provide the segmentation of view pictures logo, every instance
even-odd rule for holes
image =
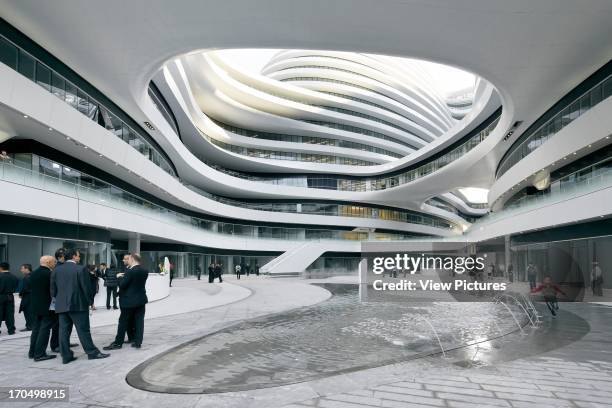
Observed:
[[[448,256],[427,256],[423,254],[415,257],[408,254],[398,254],[393,257],[377,257],[373,258],[373,273],[378,275],[393,271],[404,271],[413,274],[423,269],[432,270],[444,270],[461,274],[469,271],[482,272],[485,268],[484,257],[466,256],[458,256],[454,257]]]

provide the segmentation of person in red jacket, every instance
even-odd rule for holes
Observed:
[[[556,317],[556,312],[559,308],[558,304],[557,293],[567,296],[559,287],[559,286],[553,283],[550,276],[545,276],[541,285],[531,290],[531,294],[541,292],[548,308],[553,316]]]

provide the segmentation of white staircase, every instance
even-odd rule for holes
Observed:
[[[304,270],[324,253],[328,250],[329,244],[324,243],[318,242],[308,242],[302,243],[280,255],[261,267],[261,272],[269,274],[273,276],[293,276],[301,274]]]

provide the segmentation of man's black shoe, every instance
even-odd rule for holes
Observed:
[[[38,357],[34,358],[35,363],[36,362],[43,361],[51,359],[56,358],[56,355],[51,355],[45,354],[45,355]]]
[[[59,347],[55,348],[53,348],[50,350],[54,353],[59,353],[60,351]]]
[[[69,358],[70,359],[64,360],[62,362],[63,364],[67,364],[71,362],[76,360],[78,358],[73,356]]]
[[[14,335],[15,334],[14,330],[13,332],[8,332],[8,335]]]
[[[88,355],[88,359],[90,360],[108,358],[106,357],[110,357],[110,354],[108,354],[99,352],[95,354]]]
[[[112,308],[109,306],[106,307],[108,311],[109,310]]]
[[[133,344],[132,342],[131,347],[139,349],[141,348],[141,345],[134,343]]]
[[[112,343],[107,346],[103,347],[103,350],[112,350],[121,349],[122,347],[122,345],[114,343]]]
[[[116,310],[119,308],[115,306],[114,307],[113,305],[113,309]]]
[[[76,347],[80,345],[77,343],[70,343],[69,346],[69,347],[73,348],[74,347]]]
[[[33,330],[31,328],[27,328],[27,327],[18,331],[22,332],[26,332],[31,331]]]

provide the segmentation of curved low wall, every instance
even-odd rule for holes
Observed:
[[[170,295],[169,282],[169,275],[162,275],[155,273],[149,273],[146,283],[146,291],[149,303],[165,298]],[[103,279],[99,278],[98,281],[99,285],[99,289],[94,299],[94,305],[97,307],[106,307],[106,288]],[[111,307],[112,305],[112,294],[111,296]]]

